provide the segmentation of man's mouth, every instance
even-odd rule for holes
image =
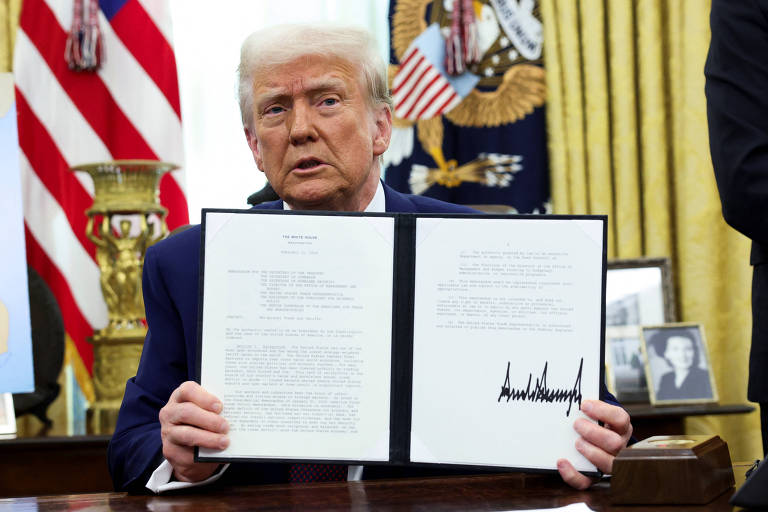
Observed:
[[[311,169],[315,167],[319,166],[323,164],[323,162],[317,159],[311,158],[306,159],[302,159],[296,164],[295,168],[300,169]]]

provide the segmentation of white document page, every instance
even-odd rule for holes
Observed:
[[[411,460],[417,462],[495,465],[522,468],[555,469],[557,458],[568,458],[578,470],[596,471],[595,467],[576,451],[573,421],[581,416],[578,399],[598,399],[601,354],[602,224],[599,220],[531,219],[458,219],[418,218],[417,222]]]
[[[200,455],[212,457],[381,461],[389,459],[389,442],[394,220],[390,217],[371,217],[206,212],[201,385],[223,401],[223,415],[230,424],[230,446],[224,451],[200,450]]]

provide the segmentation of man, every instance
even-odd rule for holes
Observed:
[[[749,367],[748,400],[760,403],[763,449],[768,454],[768,0],[713,0],[711,14],[712,39],[705,68],[707,105],[711,154],[725,221],[752,240],[750,262],[753,267],[752,300],[753,325]]]
[[[239,70],[239,96],[246,138],[256,162],[282,200],[264,204],[256,208],[450,213],[474,211],[428,198],[399,194],[380,182],[380,157],[389,146],[392,118],[385,68],[372,39],[363,31],[347,28],[319,28],[307,26],[280,26],[252,34],[243,45]],[[218,464],[193,462],[193,446],[221,449],[228,445],[226,422],[219,414],[223,406],[218,399],[190,380],[195,366],[200,228],[195,227],[153,246],[146,254],[143,281],[147,319],[149,328],[137,375],[128,381],[117,426],[109,451],[110,468],[116,488],[134,491],[161,490],[183,484],[166,484],[170,479],[189,483],[206,482],[222,474]],[[632,433],[628,415],[622,408],[599,401],[584,401],[581,409],[588,415],[607,424],[607,429],[582,418],[574,423],[580,435],[576,448],[605,472],[610,472],[614,455],[624,446]],[[289,464],[232,464],[224,473],[222,480],[258,483],[288,481]],[[581,489],[589,486],[592,480],[577,472],[569,462],[562,459],[557,466],[566,482]],[[374,476],[380,468],[365,468],[364,477]]]

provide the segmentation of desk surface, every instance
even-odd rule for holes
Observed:
[[[572,490],[554,476],[506,474],[502,475],[369,481],[346,483],[291,484],[210,489],[182,494],[158,496],[130,496],[123,493],[111,493],[68,495],[0,499],[0,509],[48,511],[59,510],[109,510],[116,511],[149,510],[157,511],[240,510],[266,509],[274,511],[287,510],[420,510],[462,511],[513,510],[562,507],[569,504],[583,502],[596,511],[629,511],[633,512],[706,510],[713,511],[731,511],[728,500],[734,490],[728,491],[706,506],[677,507],[641,506],[619,507],[611,506],[608,482],[602,482],[587,491]],[[743,473],[747,466],[734,465],[738,485],[743,481]]]

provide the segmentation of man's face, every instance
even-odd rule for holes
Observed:
[[[306,56],[270,70],[256,77],[253,84],[254,106],[252,130],[246,129],[246,136],[258,167],[264,172],[276,193],[293,208],[356,211],[364,210],[375,193],[380,174],[377,158],[387,149],[391,132],[391,114],[385,106],[370,107],[366,99],[366,94],[357,77],[358,73],[346,62],[337,58]]]

